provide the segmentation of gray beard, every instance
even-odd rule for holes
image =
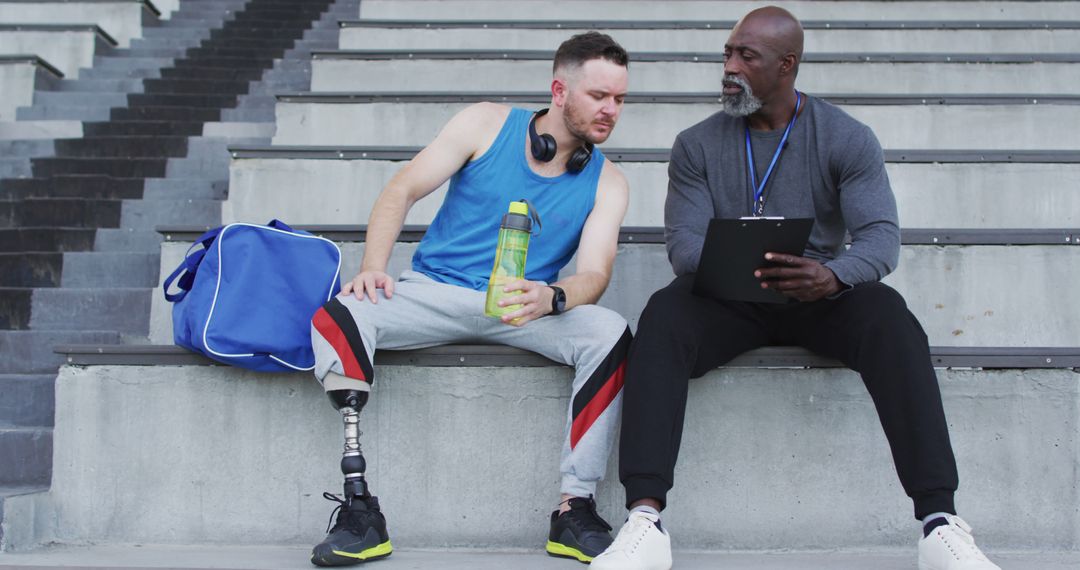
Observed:
[[[720,100],[724,112],[735,117],[746,117],[756,112],[761,108],[763,104],[761,100],[753,95],[749,85],[739,77],[725,77],[725,80],[738,84],[743,90],[735,95],[722,94]]]

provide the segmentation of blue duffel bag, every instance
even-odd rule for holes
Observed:
[[[315,364],[310,335],[310,319],[318,309],[340,291],[340,250],[332,241],[293,229],[277,219],[265,226],[243,223],[234,223],[206,232],[188,249],[184,260],[163,283],[164,298],[173,304],[173,331],[176,344],[224,363],[254,370],[271,372],[312,370]],[[168,289],[175,281],[179,291],[171,294]]]

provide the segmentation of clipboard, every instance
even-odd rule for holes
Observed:
[[[774,290],[761,288],[760,280],[753,275],[754,270],[769,265],[764,258],[764,253],[771,252],[802,256],[813,225],[813,218],[753,218],[727,219],[713,218],[709,224],[693,288],[693,294],[721,300],[773,303],[787,303],[789,298]]]

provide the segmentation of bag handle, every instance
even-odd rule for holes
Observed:
[[[297,233],[294,229],[285,223],[277,219],[273,219],[266,225],[269,227],[285,231],[292,233]]]
[[[184,259],[180,264],[164,281],[162,287],[165,299],[169,302],[175,303],[184,299],[193,286],[196,273],[206,253],[223,229],[219,227],[208,231],[198,238],[188,249]],[[169,293],[168,290],[177,277],[181,277],[177,283],[180,291],[174,294]],[[192,252],[197,245],[203,245],[202,249]]]

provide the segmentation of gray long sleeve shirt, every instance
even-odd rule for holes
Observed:
[[[881,147],[871,129],[825,101],[805,95],[805,105],[765,189],[765,216],[808,217],[816,220],[803,256],[818,260],[831,269],[841,282],[849,286],[882,279],[896,267],[899,258],[900,234],[895,201],[886,172]],[[680,133],[675,141],[669,165],[669,187],[665,207],[665,233],[669,259],[677,276],[696,271],[710,218],[737,218],[751,215],[753,198],[746,157],[745,121],[719,112]],[[750,132],[758,180],[762,178],[784,131]],[[844,249],[845,232],[851,235],[851,247]]]

